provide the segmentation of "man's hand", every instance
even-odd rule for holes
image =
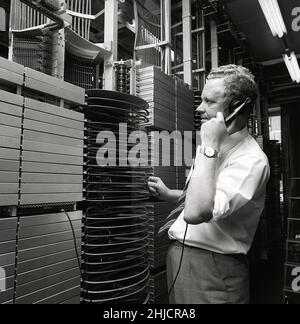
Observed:
[[[211,147],[219,151],[222,143],[224,140],[228,135],[228,134],[223,114],[219,111],[216,118],[214,118],[202,125],[201,130],[202,147]]]
[[[156,198],[167,201],[169,199],[170,193],[171,190],[166,186],[160,178],[154,177],[150,177],[148,183],[148,187],[151,195]]]
[[[160,178],[154,177],[150,177],[148,183],[149,192],[150,192],[153,197],[172,203],[176,203],[179,199],[183,193],[183,191],[177,190],[172,190],[167,187]]]

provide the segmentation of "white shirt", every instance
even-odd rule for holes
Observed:
[[[270,169],[267,157],[263,152],[257,143],[248,133],[247,128],[235,134],[230,136],[226,142],[222,145],[217,167],[217,176],[216,191],[213,215],[213,219],[208,223],[204,223],[200,225],[189,225],[185,243],[186,245],[204,249],[218,253],[225,254],[247,254],[250,249],[265,203],[265,197],[266,187],[270,174]],[[177,220],[169,230],[169,236],[171,240],[175,240],[183,242],[186,225],[183,211]]]

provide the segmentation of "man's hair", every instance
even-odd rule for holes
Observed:
[[[250,97],[252,103],[249,105],[252,109],[258,97],[258,89],[256,81],[254,75],[250,71],[250,70],[244,67],[231,64],[212,69],[212,70],[208,76],[207,80],[216,79],[224,79],[225,87],[225,94],[227,98],[231,101],[236,100],[245,100]]]

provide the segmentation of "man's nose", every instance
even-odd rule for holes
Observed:
[[[204,114],[206,111],[204,105],[205,107],[204,102],[203,102],[198,106],[197,110],[196,108],[197,113],[202,114]]]

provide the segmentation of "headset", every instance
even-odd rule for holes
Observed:
[[[232,101],[229,106],[229,110],[231,114],[225,119],[225,123],[228,128],[232,123],[238,116],[243,108],[246,106],[250,105],[252,102],[252,101],[248,96],[245,101],[237,100]]]

